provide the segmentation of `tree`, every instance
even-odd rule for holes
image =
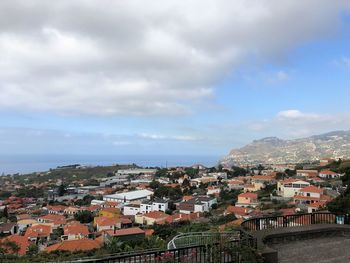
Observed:
[[[155,174],[155,177],[166,177],[167,175],[167,169],[163,168],[158,170],[157,170]]]
[[[182,185],[182,187],[190,187],[190,180],[188,178],[184,178]]]
[[[85,211],[80,211],[74,215],[74,218],[81,223],[84,224],[92,222],[94,218],[93,214],[89,211],[83,210]]]
[[[160,182],[154,180],[150,183],[150,187],[155,190],[156,189],[157,189],[161,186]]]
[[[117,238],[111,238],[107,243],[106,241],[105,247],[107,251],[111,254],[113,254],[123,252],[123,242],[121,241]]]
[[[191,177],[195,177],[197,174],[198,176],[199,170],[191,167],[187,167],[186,169],[185,167],[185,173]]]
[[[10,241],[6,239],[5,240],[0,242],[0,247],[1,249],[0,254],[18,254],[20,248],[17,243],[13,242],[14,241]]]
[[[63,183],[59,186],[58,191],[58,196],[63,196],[66,192],[66,188]]]
[[[38,246],[35,244],[31,244],[28,248],[27,253],[26,251],[26,255],[30,256],[34,256],[38,254],[39,250]]]

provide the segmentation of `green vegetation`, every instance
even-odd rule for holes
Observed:
[[[166,197],[171,199],[172,200],[176,200],[180,199],[183,195],[182,191],[180,186],[175,187],[175,188],[162,185],[155,190],[154,195],[156,197],[161,198]]]
[[[68,184],[75,180],[85,180],[93,178],[101,178],[109,176],[115,172],[120,169],[137,168],[137,165],[116,165],[112,166],[99,166],[93,167],[77,168],[53,169],[47,173],[43,174],[34,173],[25,175],[15,175],[14,179],[20,183],[46,183],[51,180],[55,181],[56,180],[63,179],[64,182]]]
[[[89,211],[84,210],[79,212],[74,215],[74,218],[81,223],[84,224],[92,222],[94,218],[93,214]]]
[[[342,173],[346,174],[341,178],[342,180],[343,186],[346,187],[345,191],[339,196],[330,202],[327,206],[328,210],[331,212],[339,214],[346,214],[350,213],[350,161],[343,161],[339,160],[339,161],[329,164],[328,167],[329,168],[336,172]]]

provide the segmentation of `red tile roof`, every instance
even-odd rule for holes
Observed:
[[[300,190],[300,192],[304,192],[317,193],[323,193],[323,189],[321,188],[316,187],[316,186],[311,185],[309,186],[304,188]]]
[[[56,244],[50,246],[45,249],[46,252],[50,252],[59,250],[64,251],[72,251],[70,252],[79,251],[87,251],[100,248],[102,244],[99,241],[95,240],[85,239],[81,239],[79,240],[66,240],[60,243]]]
[[[41,217],[38,218],[46,221],[49,221],[53,223],[55,225],[62,225],[66,224],[66,218],[64,216],[60,215],[53,214],[49,214]]]
[[[18,252],[19,255],[25,255],[28,248],[30,244],[27,237],[23,236],[15,235],[11,235],[5,238],[0,241],[0,248],[1,246],[1,242],[4,241],[10,241],[16,243],[19,247],[20,248]]]
[[[258,197],[259,196],[255,193],[245,192],[247,193],[242,193],[238,195],[238,197],[242,197],[246,198],[257,199]]]
[[[226,213],[230,214],[234,214],[242,216],[247,215],[249,211],[247,208],[234,206],[231,205],[226,208]]]
[[[137,227],[133,227],[135,228],[129,228],[112,231],[114,230],[111,230],[107,231],[107,233],[113,236],[123,236],[132,235],[141,234],[145,234],[145,231]]]
[[[38,224],[38,225],[31,226],[26,230],[25,237],[35,238],[40,237],[48,237],[52,231],[52,230],[51,226],[47,225]]]
[[[163,213],[165,212],[157,211],[154,211],[150,212],[146,214],[143,215],[146,217],[156,219],[163,219],[168,217],[170,215]]]
[[[64,235],[78,235],[80,234],[85,236],[89,235],[89,231],[87,226],[82,224],[71,224],[73,225],[68,225],[64,227]]]

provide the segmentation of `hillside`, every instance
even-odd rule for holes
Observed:
[[[294,140],[283,140],[276,137],[269,137],[254,141],[251,143],[239,149],[234,149],[224,158],[220,162],[225,166],[254,164],[263,163],[293,163],[312,162],[322,158],[345,158],[350,157],[350,131],[336,131],[328,133]]]

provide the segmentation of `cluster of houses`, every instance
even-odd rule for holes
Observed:
[[[156,169],[135,169],[119,171],[113,176],[101,179],[99,186],[83,187],[70,187],[70,192],[57,201],[46,204],[40,200],[32,198],[21,198],[13,196],[0,201],[0,211],[6,209],[6,213],[12,216],[11,220],[0,223],[0,234],[3,238],[0,243],[5,240],[17,243],[20,249],[16,253],[23,256],[31,245],[36,245],[40,251],[50,252],[59,250],[70,251],[86,251],[100,248],[111,238],[116,237],[122,241],[141,239],[154,234],[154,225],[161,224],[175,224],[182,221],[200,222],[206,220],[206,216],[214,210],[220,216],[234,215],[236,219],[220,227],[222,229],[229,225],[238,225],[245,219],[264,215],[269,212],[262,209],[262,203],[267,201],[260,198],[260,193],[272,185],[274,190],[270,193],[268,203],[274,200],[285,203],[288,207],[275,212],[283,214],[292,214],[299,211],[314,212],[325,208],[326,204],[338,195],[335,190],[321,187],[323,181],[339,179],[342,175],[329,170],[296,170],[295,176],[289,178],[284,172],[282,177],[278,176],[280,172],[276,169],[265,169],[258,172],[251,172],[247,175],[230,178],[228,170],[210,172],[205,167],[197,166],[198,175],[192,177],[185,173],[185,168],[168,169],[168,174],[183,171],[183,175],[171,181],[167,176],[155,177]],[[183,189],[186,187],[201,188],[205,185],[204,193],[200,194],[183,195],[178,201],[154,196],[155,190],[149,186],[155,180],[166,187]],[[101,198],[91,200],[90,204],[79,206],[74,204],[79,195],[101,196]],[[220,191],[237,192],[237,200],[232,200],[231,204],[221,202]],[[93,216],[88,220],[82,219],[84,214]],[[50,190],[51,197],[55,198],[54,190]],[[216,209],[219,205],[222,209]]]

